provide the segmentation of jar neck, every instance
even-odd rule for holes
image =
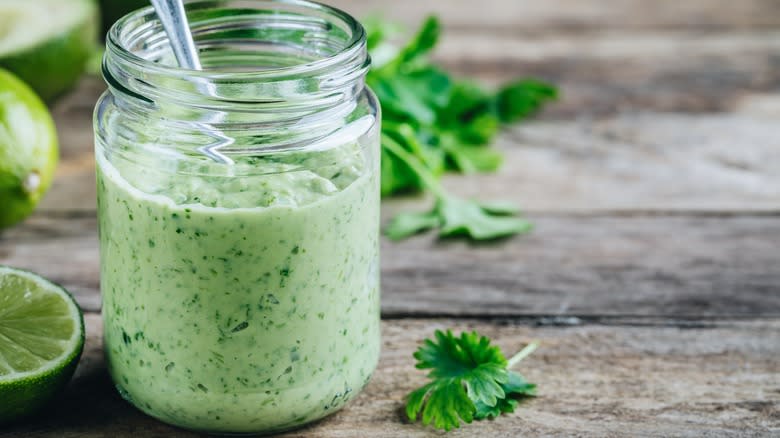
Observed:
[[[148,7],[127,15],[113,26],[107,35],[107,48],[103,64],[103,74],[116,101],[134,111],[148,115],[163,110],[161,117],[183,122],[213,121],[215,125],[255,124],[259,122],[274,124],[299,124],[309,118],[318,120],[347,112],[364,88],[364,79],[370,63],[366,48],[364,29],[355,19],[342,11],[312,2],[297,0],[200,0],[186,3],[187,14],[196,45],[199,49],[203,70],[189,70],[177,66],[163,28],[152,8]]]

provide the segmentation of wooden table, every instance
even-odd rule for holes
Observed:
[[[440,13],[446,30],[437,57],[448,68],[492,84],[523,74],[545,77],[561,86],[564,97],[534,121],[506,131],[498,142],[507,162],[497,175],[447,178],[447,185],[459,194],[511,199],[524,206],[538,228],[533,234],[493,244],[440,241],[430,234],[382,246],[383,304],[383,350],[379,368],[369,386],[347,409],[320,423],[287,437],[438,437],[435,431],[403,421],[402,397],[424,381],[424,373],[413,368],[412,350],[436,328],[474,329],[492,337],[509,353],[534,339],[543,346],[522,364],[520,371],[539,385],[539,395],[513,415],[465,427],[447,436],[769,436],[780,432],[780,2],[769,0],[533,0],[450,0],[446,2],[399,0],[384,5],[388,15],[414,25],[429,11]],[[1,432],[0,437],[182,437],[192,435],[146,417],[119,399],[105,371],[101,352],[100,306],[91,123],[92,106],[104,85],[97,79],[85,79],[78,89],[54,108],[62,142],[62,159],[53,189],[35,216],[0,237],[0,262],[36,271],[70,288],[85,310],[88,329],[86,351],[64,401],[34,422]],[[380,1],[343,0],[335,3],[360,16],[377,9]],[[384,218],[404,208],[422,208],[426,200],[404,199],[384,203]]]

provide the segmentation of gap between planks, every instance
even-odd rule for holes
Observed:
[[[709,329],[735,327],[745,323],[769,323],[780,322],[780,312],[776,315],[749,316],[741,315],[724,316],[676,315],[672,317],[663,315],[594,315],[528,314],[512,316],[488,314],[481,315],[475,314],[456,315],[440,313],[421,313],[397,314],[382,314],[381,320],[390,323],[396,322],[400,323],[425,320],[432,322],[452,320],[501,326],[567,328],[585,326],[667,328],[692,329]],[[101,310],[86,309],[82,311],[86,317],[102,317]]]

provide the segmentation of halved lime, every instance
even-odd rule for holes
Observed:
[[[71,295],[61,287],[33,273],[0,265],[0,423],[18,419],[32,413],[52,399],[70,381],[83,349],[85,332],[82,313]]]
[[[44,101],[48,101],[72,87],[84,71],[85,65],[96,46],[98,27],[98,12],[96,3],[92,0],[0,0],[0,66],[13,72],[32,87]]]
[[[46,106],[26,84],[9,72],[0,68],[0,230],[21,221],[31,213],[51,184],[58,158],[58,147],[55,126]]]

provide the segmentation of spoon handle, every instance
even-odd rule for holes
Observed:
[[[175,56],[178,62],[180,67],[196,70],[202,70],[198,54],[189,26],[182,0],[150,0],[153,5],[170,41]]]

